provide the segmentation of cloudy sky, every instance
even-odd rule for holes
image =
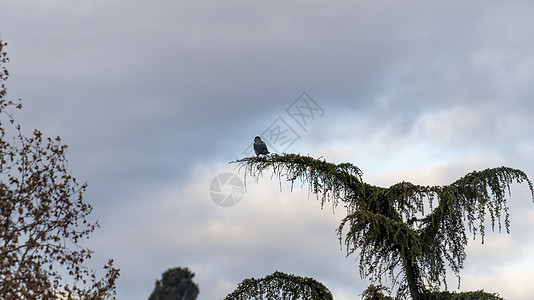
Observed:
[[[258,182],[247,181],[247,190],[238,204],[228,208],[216,205],[210,196],[210,182],[220,174],[231,173],[244,177],[227,162],[243,156],[255,136],[282,129],[285,140],[271,140],[271,150],[307,154],[337,163],[350,162],[364,171],[364,181],[384,187],[405,180],[418,184],[445,185],[473,170],[504,166],[521,169],[534,178],[534,119],[534,4],[529,1],[261,1],[117,0],[65,1],[0,0],[0,38],[9,43],[9,97],[23,100],[24,109],[15,115],[27,133],[37,127],[49,136],[61,136],[69,148],[70,169],[75,177],[90,184],[84,198],[95,207],[92,217],[102,225],[85,245],[96,251],[90,266],[99,269],[111,257],[122,272],[117,287],[117,299],[147,299],[161,273],[172,266],[190,267],[200,288],[199,300],[223,299],[243,278],[262,277],[277,270],[319,280],[331,290],[337,300],[358,299],[369,282],[360,278],[355,255],[347,258],[334,233],[344,211],[324,208],[300,186],[293,191],[266,176]],[[488,234],[484,246],[478,239],[469,243],[460,289],[498,292],[507,299],[532,299],[534,275],[534,206],[527,186],[515,184],[510,198],[511,234]],[[458,287],[452,275],[448,288]],[[293,114],[300,108],[307,118]]]

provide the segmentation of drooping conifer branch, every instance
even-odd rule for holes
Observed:
[[[342,221],[337,231],[341,242],[344,241],[348,255],[358,253],[361,276],[379,282],[385,276],[390,278],[394,284],[400,283],[399,291],[409,291],[413,299],[419,299],[430,290],[437,290],[442,284],[446,286],[446,267],[450,267],[460,281],[459,273],[466,257],[465,249],[468,240],[466,233],[467,228],[475,237],[479,234],[484,242],[488,214],[492,231],[497,227],[500,233],[503,225],[508,233],[510,225],[508,207],[506,197],[511,195],[510,188],[513,183],[527,182],[534,201],[534,188],[532,183],[523,171],[506,167],[493,168],[470,173],[449,185],[439,186],[421,186],[406,182],[401,182],[388,188],[371,185],[363,182],[361,170],[349,163],[337,164],[329,163],[323,160],[292,154],[251,157],[235,161],[240,169],[245,169],[245,174],[259,180],[267,169],[273,168],[271,178],[276,177],[280,180],[284,177],[293,184],[298,179],[309,185],[310,192],[316,193],[322,204],[330,200],[335,207],[340,200],[347,208],[347,215]],[[342,231],[348,227],[344,240]]]
[[[312,278],[291,275],[278,271],[263,278],[258,279],[252,278],[243,280],[233,292],[225,297],[225,300],[274,299],[290,299],[295,300],[299,299],[314,300],[332,300],[333,297],[330,291],[321,283]]]
[[[353,194],[363,191],[364,186],[361,178],[362,174],[360,169],[348,163],[338,164],[338,165],[307,156],[303,156],[295,154],[289,154],[281,155],[273,154],[269,156],[250,157],[230,162],[238,164],[237,168],[244,171],[245,183],[248,175],[257,180],[263,177],[265,171],[272,169],[271,179],[276,177],[281,184],[283,178],[291,183],[291,190],[296,180],[309,184],[309,191],[319,196],[322,204],[331,201],[334,208],[340,201],[349,203],[358,196]]]

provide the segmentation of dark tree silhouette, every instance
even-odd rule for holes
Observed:
[[[40,131],[36,130],[28,137],[23,134],[20,126],[15,121],[10,109],[21,108],[21,104],[6,99],[6,90],[5,81],[9,74],[5,67],[8,60],[5,50],[6,43],[0,40],[0,231],[0,299],[98,299],[115,298],[115,282],[120,272],[112,266],[112,259],[104,268],[108,271],[103,279],[98,279],[94,271],[86,269],[84,262],[91,257],[92,251],[79,245],[79,240],[88,238],[98,225],[86,220],[92,210],[91,206],[83,201],[82,195],[86,188],[86,184],[79,184],[69,171],[65,152],[67,148],[58,137],[54,139],[44,137]]]
[[[296,300],[300,299],[307,300],[332,300],[333,298],[331,293],[324,285],[312,278],[303,277],[286,274],[282,272],[276,272],[263,278],[257,279],[252,278],[243,280],[233,292],[226,296],[224,300],[242,300],[263,299]]]
[[[499,294],[485,292],[482,290],[477,291],[459,292],[438,291],[427,293],[423,296],[430,300],[505,300],[498,295]],[[382,286],[378,286],[370,285],[362,294],[362,300],[401,300],[401,298],[388,296],[383,294],[382,291],[388,292],[388,289]]]
[[[527,182],[534,200],[534,188],[526,174],[520,170],[504,167],[494,168],[470,173],[449,185],[439,186],[423,186],[402,182],[386,188],[368,184],[363,181],[360,169],[349,163],[335,164],[305,156],[286,154],[267,157],[251,157],[236,161],[240,170],[245,170],[245,183],[248,175],[258,179],[268,170],[272,170],[272,175],[280,179],[284,177],[293,184],[297,179],[308,183],[310,191],[316,194],[322,205],[329,201],[334,207],[341,203],[347,208],[347,215],[342,221],[337,231],[341,242],[345,244],[348,254],[358,254],[360,275],[380,284],[383,277],[389,277],[393,286],[398,286],[397,295],[404,297],[409,293],[414,300],[422,299],[446,285],[446,265],[450,267],[460,281],[460,272],[466,257],[465,248],[468,240],[467,229],[475,236],[479,234],[484,242],[488,216],[492,231],[497,225],[500,232],[503,225],[509,233],[509,216],[506,197],[510,192],[510,185],[514,182]]]
[[[399,300],[398,298],[394,298],[383,294],[382,291],[388,291],[388,289],[382,286],[380,286],[370,285],[362,294],[362,299],[365,300]]]
[[[193,273],[187,268],[182,268],[178,267],[169,269],[162,274],[162,279],[156,281],[155,288],[148,300],[195,300],[200,291],[197,284],[193,282],[194,273]]]

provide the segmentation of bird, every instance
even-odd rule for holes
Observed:
[[[261,155],[259,154],[266,155],[270,153],[265,143],[265,142],[262,141],[260,136],[256,136],[254,140],[254,144],[253,147],[256,154],[257,156]]]

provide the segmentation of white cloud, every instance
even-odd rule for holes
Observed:
[[[524,300],[531,299],[532,295],[532,290],[531,283],[534,276],[534,257],[531,252],[534,242],[522,240],[513,245],[505,241],[507,238],[501,238],[499,242],[491,242],[487,239],[487,247],[469,247],[465,269],[462,274],[462,290],[474,290],[483,289],[489,292],[498,292],[504,299]],[[498,240],[494,236],[492,240]]]
[[[115,242],[107,252],[122,253],[116,260],[118,266],[122,268],[122,280],[119,284],[119,298],[150,293],[155,279],[167,268],[179,265],[190,267],[196,274],[195,278],[200,286],[201,299],[220,298],[233,290],[242,279],[253,277],[265,276],[277,270],[302,276],[313,277],[327,285],[336,294],[334,287],[344,290],[366,285],[356,272],[357,266],[353,259],[345,257],[345,251],[341,249],[335,232],[342,214],[332,214],[332,208],[327,205],[321,211],[320,204],[312,194],[308,200],[307,190],[297,187],[291,193],[287,184],[280,193],[278,183],[265,178],[259,183],[248,182],[246,195],[236,206],[226,208],[217,206],[209,197],[209,184],[218,171],[229,171],[216,167],[213,172],[208,169],[198,171],[191,181],[173,186],[145,195],[128,210],[115,217],[122,223],[117,233],[125,232],[124,225],[130,228],[131,235],[112,238]],[[139,271],[152,275],[153,281],[138,276]],[[136,282],[135,288],[124,289],[121,284]],[[143,257],[143,253],[151,253],[150,257]]]

